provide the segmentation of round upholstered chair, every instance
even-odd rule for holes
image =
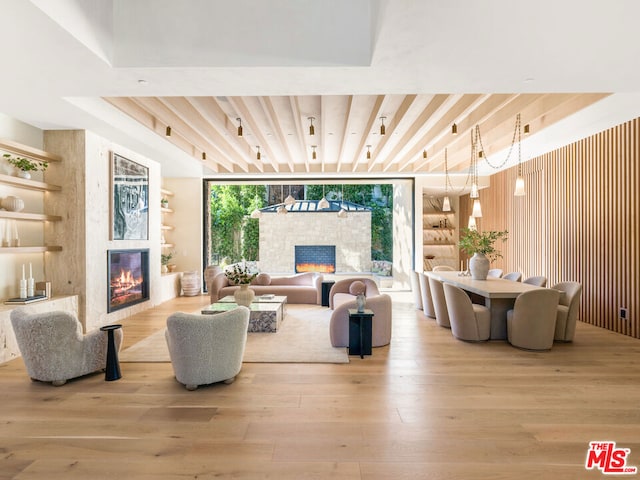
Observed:
[[[504,274],[502,277],[503,279],[513,281],[520,282],[522,278],[522,273],[520,272],[509,272],[511,273]]]
[[[429,277],[429,284],[431,292],[435,315],[436,321],[440,326],[447,328],[451,328],[451,326],[444,292],[443,283],[435,278]]]
[[[582,289],[581,283],[569,281],[556,284],[551,288],[561,292],[559,302],[557,309],[557,316],[554,340],[561,342],[569,342],[573,340],[575,332]]]
[[[541,287],[545,287],[547,283],[547,278],[544,276],[531,276],[522,281],[524,282],[523,283]]]
[[[535,289],[520,294],[516,299],[513,309],[507,312],[507,328],[508,340],[513,346],[527,350],[550,350],[553,344],[556,325],[556,320],[559,299],[560,295],[559,291],[551,289]]]
[[[473,304],[468,295],[460,288],[450,284],[445,283],[443,286],[452,334],[457,338],[461,340],[474,342],[485,341],[490,338],[490,328],[491,318],[489,309],[483,305]]]
[[[447,265],[438,265],[434,267],[433,267],[432,271],[436,272],[449,271],[454,271],[456,270],[452,267]]]
[[[495,269],[490,269],[487,274],[488,277],[499,278],[501,278],[503,273],[503,270],[498,268],[493,268]]]
[[[429,277],[424,272],[418,274],[418,278],[420,287],[420,293],[422,301],[423,311],[426,316],[435,319],[436,317],[431,291],[429,283]]]

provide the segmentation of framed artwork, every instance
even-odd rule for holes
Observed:
[[[112,222],[112,240],[148,240],[148,215],[149,173],[148,168],[113,152],[111,165],[112,193],[111,218]]]

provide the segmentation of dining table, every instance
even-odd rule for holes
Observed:
[[[464,272],[454,271],[425,271],[426,275],[442,282],[456,286],[467,292],[472,299],[483,301],[484,305],[490,310],[491,322],[490,340],[507,339],[507,311],[513,308],[516,299],[521,293],[542,288],[537,286],[500,278],[489,277],[485,280],[475,280]]]

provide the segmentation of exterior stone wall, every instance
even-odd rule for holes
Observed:
[[[286,215],[279,215],[275,213],[264,213],[260,219],[260,237],[259,244],[260,252],[259,267],[262,272],[284,274],[293,274],[295,270],[295,245],[336,245],[336,273],[371,272],[371,212],[350,212],[346,218],[339,218],[336,212],[291,212]]]

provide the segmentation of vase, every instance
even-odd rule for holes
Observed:
[[[181,279],[181,285],[184,296],[195,296],[200,294],[201,286],[199,272],[195,271],[191,271],[187,272],[184,272]]]
[[[163,264],[162,266],[161,264],[161,273],[168,273],[168,265]]]
[[[17,176],[20,178],[27,179],[31,179],[31,174],[27,171],[22,170],[18,170]]]
[[[18,197],[12,196],[8,196],[3,199],[1,203],[2,207],[9,211],[18,212],[24,209],[24,201]]]
[[[486,280],[487,278],[490,263],[487,257],[483,254],[479,253],[475,253],[470,260],[469,265],[471,276],[473,280]]]
[[[244,284],[239,286],[239,288],[235,290],[234,295],[235,302],[239,305],[249,307],[255,297],[255,293],[252,289],[248,289],[249,285]]]
[[[357,312],[359,313],[363,313],[365,309],[366,300],[364,294],[358,294],[356,298]]]

